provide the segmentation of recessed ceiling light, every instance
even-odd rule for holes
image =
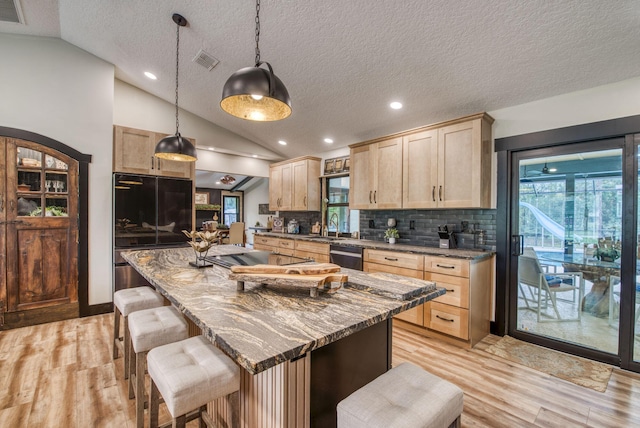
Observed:
[[[333,139],[329,138],[325,138],[324,141],[325,143],[332,144],[334,142]]]
[[[255,154],[251,156],[254,158],[257,158],[259,156]]]
[[[147,77],[152,80],[157,80],[157,77],[153,73],[146,71],[145,70],[144,75]]]
[[[555,168],[549,168],[549,172],[557,172],[557,169]]]
[[[220,181],[216,181],[215,183],[216,185],[220,185],[222,183]]]
[[[393,102],[389,104],[392,109],[401,109],[403,107],[402,103],[398,102]]]
[[[215,151],[215,148],[211,147],[206,148],[211,151]]]
[[[287,143],[285,142],[286,141],[280,140],[277,142],[281,145],[287,145]]]

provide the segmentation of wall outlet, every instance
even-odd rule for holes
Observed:
[[[372,219],[370,220],[369,221],[369,228],[375,228],[374,220]]]
[[[414,230],[415,228],[415,222],[414,220],[410,220],[409,224],[409,228],[410,230]]]

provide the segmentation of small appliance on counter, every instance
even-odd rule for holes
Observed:
[[[447,248],[452,249],[456,248],[456,242],[454,234],[453,236],[454,230],[454,225],[438,225],[438,232],[440,240],[439,241],[439,248]]]
[[[297,221],[298,220],[293,219],[289,221],[287,226],[287,230],[289,234],[299,234],[299,225]]]

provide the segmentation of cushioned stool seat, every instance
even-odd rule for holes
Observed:
[[[186,414],[194,410],[198,410],[197,416],[205,418],[206,410],[206,404],[216,399],[233,393],[239,390],[240,382],[240,376],[239,367],[227,356],[210,342],[202,336],[198,336],[181,341],[152,349],[147,355],[148,369],[151,381],[150,416],[150,427],[157,427],[158,421],[158,392],[162,397],[168,409],[178,426],[187,422]]]
[[[118,346],[123,346],[124,352],[124,375],[127,380],[130,370],[130,363],[129,352],[130,344],[128,326],[128,316],[133,312],[162,306],[164,300],[162,296],[156,292],[150,287],[145,286],[120,290],[114,293],[114,326],[113,359],[118,359]],[[120,339],[120,317],[122,316],[124,320],[124,339]]]
[[[135,373],[132,364],[129,379],[129,395],[131,399],[135,388],[136,408],[136,422],[138,427],[144,427],[144,413],[145,395],[144,378],[147,352],[156,347],[183,340],[188,337],[188,326],[181,313],[171,305],[134,312],[129,317],[129,326],[132,349],[132,362],[135,354]]]
[[[337,404],[337,428],[424,428],[428,427],[445,428],[452,426],[460,426],[460,418],[463,408],[463,391],[456,386],[409,363],[403,363],[380,376]]]

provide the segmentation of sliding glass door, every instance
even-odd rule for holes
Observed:
[[[638,247],[640,228],[640,170],[638,160],[640,135],[603,141],[562,145],[542,149],[524,150],[512,153],[510,182],[511,202],[509,257],[510,272],[508,333],[518,338],[576,354],[613,363],[636,370],[640,359],[640,264]]]

